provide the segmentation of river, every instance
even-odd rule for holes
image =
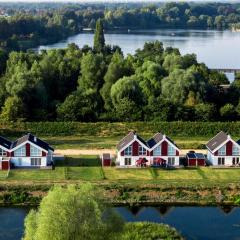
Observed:
[[[219,207],[182,207],[178,206],[172,207],[161,206],[159,207],[137,207],[133,208],[123,207],[116,207],[117,212],[123,217],[125,221],[131,222],[136,221],[147,221],[161,223],[165,223],[176,228],[187,239],[216,240],[214,239],[223,240],[231,240],[240,238],[240,207],[227,207],[223,208]],[[24,218],[30,209],[23,208],[15,208],[9,207],[7,208],[0,208],[0,217],[1,221],[0,228],[0,240],[20,240],[23,233],[23,226]]]

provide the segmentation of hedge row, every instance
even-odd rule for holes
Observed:
[[[84,135],[99,136],[122,136],[126,134],[129,130],[135,130],[142,135],[151,135],[159,131],[171,136],[181,136],[185,137],[190,136],[212,136],[222,130],[227,132],[235,136],[240,136],[240,122],[182,122],[145,122],[113,123],[101,122],[93,123],[71,122],[26,122],[12,123],[7,125],[5,124],[0,124],[0,135],[7,136],[19,136],[28,132],[39,135],[44,136]]]

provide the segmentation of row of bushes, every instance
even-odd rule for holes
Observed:
[[[0,135],[7,136],[16,136],[21,135],[24,133],[30,132],[34,134],[45,136],[72,135],[110,136],[122,136],[126,134],[129,130],[135,130],[142,135],[151,135],[159,131],[163,132],[168,135],[173,136],[187,136],[191,137],[204,136],[212,136],[222,130],[228,132],[232,135],[236,136],[240,136],[240,122],[180,122],[133,122],[115,123],[101,122],[93,123],[71,122],[22,122],[7,124],[0,124]]]

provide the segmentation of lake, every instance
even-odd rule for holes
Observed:
[[[136,207],[132,208],[124,207],[116,207],[116,209],[125,220],[129,222],[142,221],[147,221],[161,223],[165,223],[176,228],[186,239],[223,240],[229,240],[240,239],[240,207],[227,207],[223,208],[219,207],[183,207],[177,206],[173,207],[163,206],[157,207]],[[16,208],[9,207],[5,208],[0,208],[0,217],[1,221],[0,230],[0,240],[16,240],[21,239],[23,232],[23,226],[24,218],[29,210],[25,208]]]
[[[197,55],[198,61],[206,63],[209,68],[240,68],[240,32],[223,31],[207,30],[167,30],[136,30],[128,32],[105,32],[106,44],[117,45],[121,47],[125,55],[129,53],[133,54],[137,48],[142,48],[145,42],[158,40],[164,43],[164,47],[170,46],[178,48],[182,54],[190,53],[194,53]],[[93,33],[81,33],[65,40],[54,44],[44,46],[40,46],[34,50],[38,51],[45,49],[65,48],[70,43],[74,43],[81,47],[87,44],[88,45],[93,46]]]

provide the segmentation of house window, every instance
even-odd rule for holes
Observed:
[[[219,159],[218,157],[218,165],[225,165],[225,158],[224,157],[220,157]]]
[[[146,155],[146,149],[140,145],[139,146],[139,155]]]
[[[168,146],[168,155],[170,156],[174,156],[176,153],[175,148],[173,146],[169,145]]]
[[[233,145],[233,155],[239,155],[239,148],[235,145]]]
[[[124,155],[131,156],[132,154],[132,146],[127,147],[124,151]]]
[[[161,156],[161,146],[157,146],[153,151],[153,156]]]
[[[126,158],[125,159],[124,158],[125,162],[126,167],[127,165],[131,165],[131,158]]]
[[[219,149],[218,154],[219,155],[221,156],[225,156],[226,154],[226,145],[225,145]]]
[[[171,166],[175,165],[175,158],[173,157],[169,157],[168,160],[168,165]]]
[[[31,156],[41,156],[42,154],[41,150],[31,145],[30,146],[30,152]]]
[[[14,151],[14,156],[21,156],[19,157],[23,156],[26,156],[26,149],[24,145],[23,147],[21,147]]]
[[[7,152],[4,150],[0,148],[0,156],[7,156]]]
[[[31,166],[40,166],[41,164],[41,158],[31,158]]]
[[[234,157],[232,160],[232,165],[238,165],[239,163],[239,158],[237,157],[238,158]]]

